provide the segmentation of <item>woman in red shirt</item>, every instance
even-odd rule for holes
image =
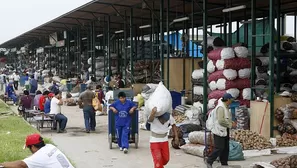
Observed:
[[[46,100],[47,96],[48,98],[49,91],[44,91],[42,96],[40,97],[39,102],[39,109],[40,111],[44,111],[44,107]]]

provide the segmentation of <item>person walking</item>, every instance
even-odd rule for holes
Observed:
[[[36,79],[35,80],[34,75],[32,75],[30,81],[30,93],[35,95],[36,92],[38,87],[38,83]]]
[[[13,76],[13,81],[15,90],[18,90],[18,88],[20,77],[17,71]]]
[[[45,143],[42,137],[38,134],[31,134],[33,135],[28,135],[26,138],[25,144],[25,148],[28,148],[32,154],[32,155],[23,160],[22,160],[11,162],[0,163],[0,167],[9,168],[74,168],[74,167],[63,153],[57,148],[53,145],[49,144],[45,144]]]
[[[90,133],[90,131],[95,131],[96,123],[96,121],[95,116],[96,116],[94,108],[92,104],[92,101],[95,96],[94,92],[92,92],[91,87],[92,86],[88,86],[86,90],[82,93],[81,94],[78,101],[79,106],[83,109],[84,119],[85,126],[86,132],[86,133]]]
[[[229,134],[233,124],[232,119],[232,115],[230,111],[229,110],[229,105],[232,103],[233,99],[232,95],[228,93],[225,93],[221,99],[219,99],[218,104],[214,110],[210,113],[208,119],[206,123],[206,127],[211,131],[214,136],[214,148],[212,152],[208,158],[206,163],[207,167],[208,168],[212,168],[212,166],[214,162],[218,157],[220,158],[220,162],[222,166],[227,166],[228,164],[229,150],[229,141],[230,139]]]
[[[48,114],[52,115],[55,115],[55,119],[59,125],[60,130],[57,132],[62,133],[66,133],[66,131],[65,129],[67,124],[68,118],[61,113],[61,107],[63,104],[62,98],[61,96],[61,92],[56,92],[54,97],[51,99],[50,108],[50,113]]]

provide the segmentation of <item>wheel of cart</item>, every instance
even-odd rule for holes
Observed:
[[[132,114],[131,126],[130,127],[129,141],[130,145],[132,143],[136,144],[135,145],[136,150],[138,148],[139,140],[139,135],[138,118],[138,110],[134,110],[136,111]],[[108,134],[109,148],[112,149],[112,145],[113,143],[117,144],[117,138],[115,124],[115,115],[110,109],[108,112]]]

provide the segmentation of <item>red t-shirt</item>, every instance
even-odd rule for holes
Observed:
[[[42,111],[44,111],[44,106],[46,99],[44,95],[42,95],[39,100],[39,109]]]

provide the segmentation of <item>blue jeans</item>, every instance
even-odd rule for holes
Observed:
[[[95,116],[95,112],[93,106],[89,105],[85,106],[84,105],[83,111],[84,115],[84,119],[86,131],[91,131],[89,130],[95,131],[96,123]]]
[[[121,148],[127,148],[128,150],[129,146],[129,139],[130,127],[130,123],[125,126],[116,126],[117,139],[118,145]]]
[[[55,117],[55,121],[56,119],[58,124],[59,122],[60,130],[64,131],[66,127],[68,119],[67,117],[62,114],[56,114]]]
[[[9,94],[9,98],[11,98],[15,104],[17,101],[17,96],[15,94],[11,94],[10,96]]]

